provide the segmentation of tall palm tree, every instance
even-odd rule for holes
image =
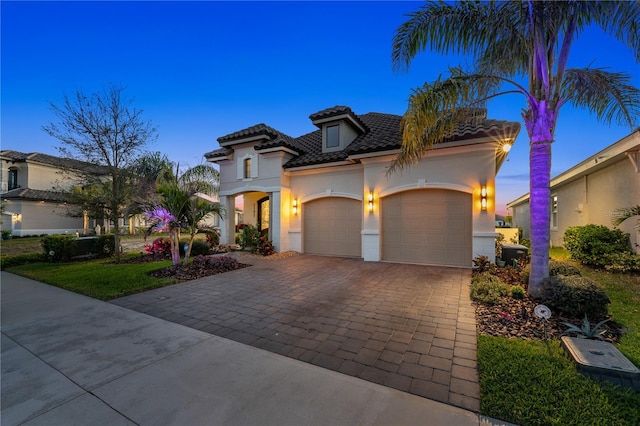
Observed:
[[[160,174],[157,184],[157,191],[160,196],[159,206],[169,212],[173,219],[168,227],[171,241],[173,263],[178,264],[178,248],[180,230],[185,228],[189,233],[189,243],[185,252],[184,263],[188,262],[194,239],[200,227],[201,221],[206,217],[213,214],[222,217],[223,209],[220,203],[208,201],[203,196],[211,197],[217,195],[219,186],[219,173],[212,165],[202,164],[188,169],[181,175],[177,165],[175,172],[168,170]]]
[[[452,68],[448,77],[439,79],[414,90],[403,118],[403,147],[391,171],[416,163],[426,149],[446,139],[456,125],[494,97],[503,94],[519,94],[524,98],[523,119],[530,141],[530,200],[532,261],[528,293],[534,297],[540,294],[542,280],[548,276],[548,259],[550,235],[550,186],[551,146],[560,109],[566,104],[591,110],[599,120],[609,123],[613,121],[633,126],[640,113],[640,90],[630,85],[630,76],[601,69],[567,67],[572,44],[581,32],[590,26],[597,26],[626,45],[636,60],[640,60],[640,3],[620,1],[530,1],[479,2],[428,2],[397,29],[393,39],[392,62],[395,70],[407,69],[417,53],[427,48],[442,53],[454,52],[471,55],[475,62],[473,71],[466,71],[461,68]]]

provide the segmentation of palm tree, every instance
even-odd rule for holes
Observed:
[[[208,201],[203,196],[213,197],[218,194],[219,173],[212,165],[203,164],[187,169],[184,173],[180,174],[178,165],[175,172],[169,169],[160,174],[157,185],[157,191],[160,196],[158,205],[169,213],[171,218],[167,223],[171,241],[172,258],[175,265],[179,262],[179,245],[180,230],[185,228],[189,233],[189,243],[185,251],[184,264],[187,264],[195,236],[200,228],[201,221],[206,217],[212,214],[222,217],[223,209],[220,203]]]
[[[626,220],[634,216],[640,216],[640,205],[636,205],[631,207],[625,208],[620,208],[615,210],[613,220],[612,218],[613,225],[617,226],[621,224]],[[637,227],[640,228],[640,219],[639,219]]]
[[[403,146],[391,170],[401,169],[417,161],[426,149],[446,139],[458,123],[486,105],[493,97],[503,94],[519,94],[524,98],[523,119],[530,141],[530,200],[532,261],[529,282],[529,294],[535,297],[540,295],[542,280],[548,276],[548,259],[550,235],[550,188],[551,146],[560,109],[566,104],[591,110],[599,120],[609,123],[613,121],[633,126],[640,113],[640,90],[630,85],[630,76],[601,69],[567,67],[572,44],[580,33],[589,26],[597,26],[626,45],[636,59],[640,61],[640,3],[619,1],[530,1],[427,3],[396,30],[393,41],[392,62],[395,70],[407,69],[418,51],[429,49],[442,53],[453,52],[471,55],[475,62],[473,70],[469,72],[459,68],[451,68],[449,76],[415,89],[410,96],[408,108],[402,120]],[[526,79],[527,83],[520,83],[517,79]]]

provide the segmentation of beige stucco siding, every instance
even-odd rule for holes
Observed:
[[[63,204],[57,204],[45,202],[21,200],[16,202],[9,200],[5,204],[6,211],[12,213],[13,228],[12,233],[17,236],[40,235],[42,234],[83,233],[83,219],[66,216],[67,210]],[[3,215],[3,219],[8,215]]]

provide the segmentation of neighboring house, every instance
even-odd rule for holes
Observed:
[[[279,251],[293,250],[311,254],[355,257],[370,261],[387,261],[469,267],[476,255],[494,256],[495,175],[507,155],[501,147],[513,143],[520,129],[519,123],[486,119],[486,110],[478,110],[476,115],[460,125],[451,139],[427,151],[419,163],[399,172],[387,174],[388,168],[401,149],[400,116],[380,113],[355,114],[349,107],[337,106],[312,114],[309,118],[319,129],[295,139],[262,123],[218,138],[221,148],[205,154],[207,160],[219,165],[221,178],[220,198],[227,211],[234,211],[236,196],[244,197],[244,222],[256,225],[269,236]],[[221,219],[221,243],[235,243],[235,222]]]
[[[557,176],[551,179],[551,210],[550,237],[552,246],[562,246],[564,233],[568,227],[590,224],[596,224],[611,227],[615,209],[632,207],[640,204],[640,127],[629,135]],[[529,194],[526,194],[507,204],[507,207],[512,208],[514,225],[523,229],[523,238],[530,238]],[[631,235],[631,245],[635,248],[636,252],[640,252],[640,230],[636,228],[640,217],[636,216],[626,220],[618,227]]]
[[[72,175],[86,172],[107,176],[105,168],[90,163],[38,153],[25,153],[3,149],[0,153],[0,167],[1,197],[4,210],[2,217],[2,229],[11,230],[13,235],[19,236],[72,233],[87,234],[94,230],[98,222],[87,217],[71,217],[67,214],[73,206],[67,204],[67,200],[64,194],[56,190],[72,183]],[[108,231],[109,223],[100,221],[100,225],[103,230]],[[129,220],[123,220],[122,225],[133,227],[134,223]]]

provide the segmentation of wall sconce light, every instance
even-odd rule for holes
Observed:
[[[292,213],[295,215],[297,215],[298,211],[298,203],[297,199],[294,199],[292,202]]]
[[[487,190],[486,186],[482,186],[481,189],[481,209],[482,211],[486,211],[487,209]]]
[[[502,145],[502,149],[504,153],[508,153],[511,149],[512,148],[512,144],[510,143],[506,143]]]
[[[374,208],[373,199],[374,201],[374,196],[373,192],[369,192],[368,197],[368,209],[369,213],[373,213]]]

